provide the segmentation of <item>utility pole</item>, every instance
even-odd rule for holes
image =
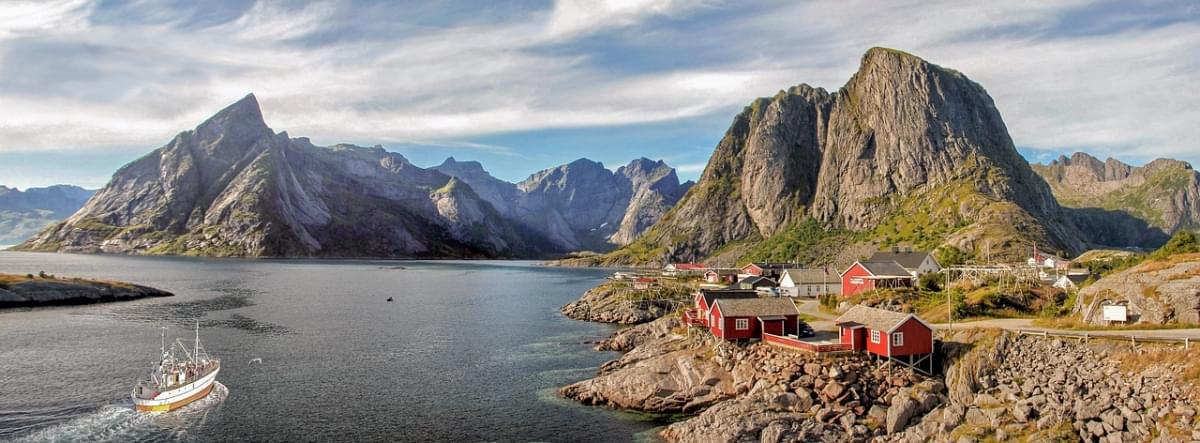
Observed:
[[[951,294],[950,281],[950,277],[951,271],[948,267],[946,270],[946,285],[945,289],[947,296],[948,318],[949,330],[953,331],[953,304]]]

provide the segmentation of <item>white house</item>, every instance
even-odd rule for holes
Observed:
[[[831,275],[818,268],[806,268],[804,269],[788,269],[783,272],[780,278],[779,285],[781,295],[795,297],[816,297],[822,294],[841,294],[841,283],[840,276],[835,273]]]
[[[883,262],[894,261],[907,270],[913,277],[917,277],[923,274],[934,272],[940,272],[942,268],[935,258],[929,252],[919,251],[893,249],[892,251],[883,251],[877,252],[866,261],[871,262]]]

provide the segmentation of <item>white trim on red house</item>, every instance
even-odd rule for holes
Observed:
[[[900,327],[906,323],[911,319],[915,319],[931,331],[935,330],[932,326],[913,314],[909,314],[905,319],[895,324],[892,328],[887,331],[889,334],[895,331]]]

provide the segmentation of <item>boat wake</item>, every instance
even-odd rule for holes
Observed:
[[[229,388],[218,382],[214,382],[214,387],[208,396],[171,412],[154,414],[136,412],[131,399],[114,404],[106,405],[95,411],[37,431],[19,438],[14,442],[81,442],[172,441],[187,440],[190,432],[204,425],[209,416],[228,396]]]

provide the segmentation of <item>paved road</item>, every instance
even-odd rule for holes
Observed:
[[[953,328],[995,328],[1009,330],[1021,330],[1053,333],[1076,334],[1087,334],[1093,336],[1112,336],[1148,338],[1181,339],[1186,338],[1194,340],[1200,340],[1200,328],[1188,329],[1123,330],[1071,330],[1047,328],[1034,326],[1031,319],[992,319],[967,322],[957,322],[953,324]],[[950,325],[944,323],[932,325],[938,329],[949,329]]]
[[[992,319],[964,322],[955,322],[952,328],[988,328],[1010,330],[1019,330],[1054,333],[1071,334],[1087,334],[1093,336],[1111,336],[1147,338],[1176,339],[1186,338],[1200,342],[1200,328],[1192,329],[1123,330],[1070,330],[1047,328],[1034,326],[1032,319]],[[808,322],[815,330],[824,331],[836,330],[833,320],[836,316],[821,312],[818,301],[807,300],[799,302],[799,309],[801,313],[820,320]],[[932,325],[938,329],[950,329],[950,325],[944,323]]]

